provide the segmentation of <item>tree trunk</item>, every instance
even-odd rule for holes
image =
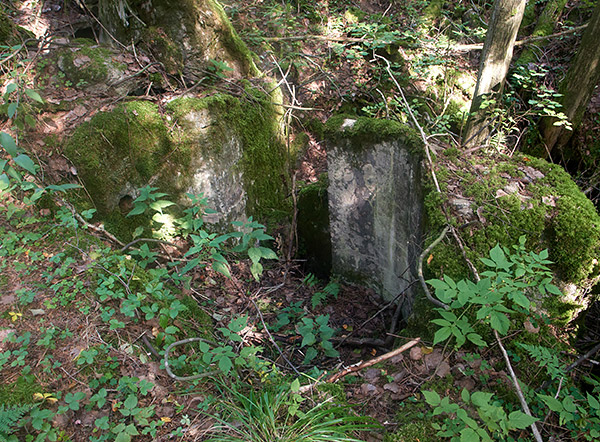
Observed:
[[[476,146],[486,143],[490,134],[490,127],[493,121],[490,117],[490,112],[501,95],[502,89],[512,56],[517,34],[523,15],[527,0],[496,0],[486,37],[482,53],[476,88],[470,110],[470,114],[465,132],[463,146]]]
[[[593,93],[600,80],[600,3],[598,3],[587,27],[584,32],[579,49],[574,59],[571,63],[566,76],[559,87],[559,91],[562,95],[561,100],[563,111],[572,124],[574,130],[580,125],[585,111]],[[540,129],[549,154],[554,150],[562,150],[571,137],[573,131],[567,130],[562,126],[555,125],[556,119],[548,117],[541,120]]]
[[[534,30],[531,35],[531,37],[549,36],[553,32],[557,22],[561,15],[568,0],[550,0],[544,8],[538,19]],[[538,52],[548,44],[549,40],[545,39],[537,42],[537,43],[528,45],[523,51],[516,62],[517,65],[524,65],[536,61],[536,50]]]
[[[181,75],[188,80],[195,82],[211,73],[221,76],[237,76],[246,77],[258,74],[250,52],[234,30],[223,9],[217,0],[98,0],[98,13],[102,26],[103,41],[113,44],[115,40],[126,46],[133,44],[149,52],[173,75]]]

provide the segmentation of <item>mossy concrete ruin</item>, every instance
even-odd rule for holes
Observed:
[[[328,148],[329,204],[333,271],[347,281],[373,287],[388,301],[394,300],[403,304],[403,314],[408,315],[412,308],[412,298],[411,281],[415,278],[416,260],[420,252],[422,204],[421,175],[422,142],[413,130],[406,126],[394,121],[338,116],[327,122]]]
[[[524,235],[527,239],[526,247],[533,251],[549,250],[553,271],[561,281],[560,285],[564,295],[559,298],[546,299],[543,306],[554,319],[569,320],[571,315],[585,307],[590,300],[589,289],[597,282],[600,272],[597,258],[600,252],[600,217],[592,203],[581,191],[562,167],[528,156],[521,155],[507,156],[496,154],[471,157],[467,160],[454,155],[442,157],[436,174],[443,190],[441,195],[432,190],[425,198],[427,229],[433,238],[447,222],[441,207],[450,207],[451,221],[459,230],[464,242],[466,256],[481,271],[485,270],[479,258],[488,256],[489,250],[498,243],[507,247],[517,244],[520,236]],[[432,251],[430,259],[425,263],[425,270],[431,278],[446,275],[456,279],[472,278],[461,251],[452,238],[447,238]]]
[[[204,194],[208,199],[209,207],[217,211],[217,216],[208,221],[227,223],[253,215],[262,221],[288,215],[286,165],[285,151],[279,137],[277,114],[267,98],[256,93],[254,100],[243,100],[222,93],[205,98],[180,98],[169,103],[161,113],[155,104],[137,100],[118,106],[110,112],[100,112],[77,129],[66,145],[65,152],[75,165],[100,219],[104,220],[125,239],[136,226],[131,219],[125,217],[142,186],[150,185],[168,194],[170,200],[184,206],[190,203],[185,193]]]

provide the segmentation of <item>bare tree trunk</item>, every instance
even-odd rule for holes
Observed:
[[[574,59],[571,63],[568,72],[559,89],[564,113],[572,123],[573,130],[577,128],[580,124],[595,88],[600,83],[600,3],[597,3],[591,19],[583,35],[579,49]],[[557,120],[553,118],[545,118],[541,121],[540,128],[548,152],[555,150],[562,150],[571,137],[573,131],[567,130],[561,126],[553,125]]]
[[[527,0],[496,0],[486,37],[481,57],[477,83],[463,140],[463,146],[477,146],[485,143],[489,137],[491,124],[490,113],[500,96],[513,53],[513,49]]]

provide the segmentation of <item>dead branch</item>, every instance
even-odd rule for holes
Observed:
[[[423,272],[423,261],[429,252],[445,237],[447,233],[451,226],[446,226],[440,235],[423,251],[419,257],[417,265],[417,270],[419,279],[421,283],[423,289],[428,300],[434,304],[447,310],[449,309],[449,306],[434,298],[431,294],[424,279]]]
[[[371,360],[359,364],[354,366],[349,367],[337,373],[330,377],[325,381],[328,383],[333,383],[351,373],[359,371],[386,360],[400,354],[416,345],[420,342],[420,338],[416,338],[396,349]]]

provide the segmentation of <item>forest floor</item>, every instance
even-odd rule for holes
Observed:
[[[158,318],[131,317],[119,310],[121,299],[98,299],[96,289],[112,276],[114,285],[128,288],[143,272],[133,266],[117,277],[107,263],[115,247],[105,236],[94,237],[90,231],[53,218],[48,209],[32,209],[9,197],[1,201],[0,290],[0,403],[15,404],[37,401],[50,407],[67,406],[63,413],[41,416],[21,430],[20,435],[48,430],[44,422],[57,430],[59,440],[86,441],[103,434],[105,420],[117,414],[124,426],[146,434],[134,440],[204,440],[216,423],[211,406],[222,391],[206,379],[190,383],[176,381],[161,368],[162,361],[153,345],[162,328]],[[207,315],[212,328],[226,327],[230,319],[247,315],[250,327],[240,333],[245,344],[270,347],[270,362],[284,371],[306,368],[300,334],[293,328],[284,326],[269,337],[266,331],[277,322],[307,313],[316,293],[327,299],[318,313],[329,316],[329,325],[338,331],[332,341],[340,356],[331,359],[321,355],[311,363],[327,374],[382,355],[413,338],[394,334],[391,341],[387,339],[395,307],[382,302],[371,290],[337,283],[337,295],[323,294],[328,283],[317,280],[303,270],[301,260],[269,265],[259,283],[253,280],[247,261],[233,263],[231,279],[206,271],[182,294],[196,302],[205,315],[181,314],[173,323],[190,338],[205,332]],[[356,34],[330,33],[327,40],[309,37],[321,34],[327,24],[316,21],[312,14],[329,15],[332,11],[317,9],[328,2],[317,2],[311,13],[277,8],[275,2],[229,2],[227,9],[241,35],[259,55],[261,70],[284,80],[282,85],[291,104],[298,108],[291,116],[301,130],[312,117],[322,121],[348,104],[379,102],[374,65],[364,58],[344,58],[337,55],[331,41],[358,38]],[[450,373],[455,386],[472,390],[487,385],[510,385],[506,372],[499,367],[500,353],[490,349],[475,355],[432,346],[424,342],[377,365],[345,376],[330,393],[354,406],[353,413],[374,418],[383,427],[363,436],[368,441],[382,440],[412,416],[400,417],[406,403],[421,403],[420,414],[426,411],[419,392],[426,385],[443,389]],[[40,115],[30,137],[19,141],[45,165],[44,172],[50,181],[74,175],[72,167],[62,154],[59,145],[48,146],[43,140],[52,135],[65,140],[81,122],[89,121],[96,112],[111,109],[125,97],[91,93],[82,88],[44,86],[43,98],[58,108]],[[16,16],[18,22],[39,35],[47,30],[70,37],[92,19],[62,0],[33,1]],[[297,166],[297,179],[307,183],[315,181],[326,168],[325,149],[318,137],[311,135]],[[353,5],[367,13],[392,18],[395,27],[415,28],[414,16],[402,13],[403,2],[361,1]],[[141,54],[122,52],[119,61],[127,66],[124,75],[134,75],[151,60]],[[162,104],[181,94],[179,90],[155,90],[150,86],[137,98]],[[475,76],[478,56],[467,54],[454,62]],[[425,80],[407,85],[409,99],[422,93],[429,86]],[[147,407],[153,408],[154,425],[141,423]],[[43,59],[44,54],[30,53],[30,68]],[[388,111],[385,104],[369,112],[380,117]],[[115,309],[109,321],[105,316],[108,307]],[[321,392],[308,400],[323,400]],[[13,331],[18,340],[5,339]],[[127,403],[133,395],[136,404]]]

